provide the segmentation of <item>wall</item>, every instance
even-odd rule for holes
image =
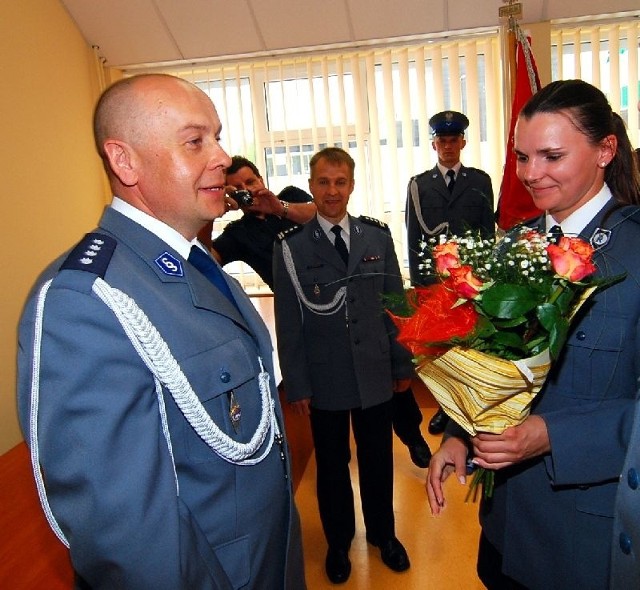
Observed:
[[[2,213],[0,220],[1,269],[0,298],[0,453],[4,453],[23,439],[17,423],[15,392],[17,338],[16,329],[23,302],[38,273],[47,263],[95,226],[106,199],[103,171],[92,142],[91,123],[93,104],[99,92],[97,72],[91,51],[58,0],[0,0],[0,74],[2,78],[0,97],[0,156]]]

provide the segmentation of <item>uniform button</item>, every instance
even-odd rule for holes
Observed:
[[[223,383],[227,383],[231,380],[231,376],[229,372],[225,371],[222,371],[220,374],[220,379]]]
[[[576,334],[576,338],[581,341],[585,340],[586,339],[586,335],[585,332],[581,331],[578,331]]]
[[[354,343],[355,345],[359,345],[360,344],[360,340],[361,339],[358,338],[354,339]]]
[[[358,319],[356,318],[352,318],[351,321],[351,323],[356,324],[358,323]]]
[[[621,532],[619,536],[619,544],[621,549],[624,554],[630,554],[632,547],[632,542],[630,537],[626,532]]]
[[[638,472],[635,468],[629,468],[627,475],[627,481],[630,488],[634,490],[638,488],[640,482],[640,478]]]

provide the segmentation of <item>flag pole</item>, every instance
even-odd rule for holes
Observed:
[[[505,166],[499,193],[497,209],[497,223],[499,228],[506,231],[516,224],[540,215],[541,211],[536,208],[531,196],[517,176],[517,163],[514,151],[515,129],[519,112],[529,99],[539,89],[539,79],[529,40],[516,22],[516,14],[518,10],[514,7],[513,0],[509,0],[509,6],[501,8],[509,12],[500,15],[509,17],[509,32],[503,30],[503,44],[505,58],[504,77],[510,76],[508,87],[505,81],[504,91],[505,101],[511,96],[510,104],[505,106],[505,111],[510,113],[509,131],[506,140]],[[505,47],[508,38],[509,48]]]
[[[522,4],[513,0],[502,0],[506,5],[499,8],[499,17],[503,19],[506,18],[506,32],[503,28],[503,53],[506,57],[503,63],[503,79],[505,102],[504,109],[505,131],[507,130],[511,119],[511,110],[515,94],[516,66],[517,40],[516,30],[517,28],[517,18],[522,18]]]

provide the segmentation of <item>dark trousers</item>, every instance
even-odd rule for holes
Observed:
[[[392,400],[393,412],[393,430],[400,440],[406,445],[414,445],[422,441],[423,437],[420,428],[423,417],[412,390],[413,389],[409,388],[407,390],[394,393]]]
[[[348,550],[355,533],[355,519],[354,500],[349,468],[350,457],[350,422],[353,429],[357,455],[361,501],[367,536],[375,541],[382,541],[394,536],[392,428],[392,405],[390,401],[370,408],[339,411],[329,411],[312,408],[310,415],[317,467],[317,493],[320,515],[325,535],[329,546]]]
[[[477,567],[478,576],[488,590],[527,590],[527,588],[502,573],[502,554],[488,541],[483,532],[480,537]]]

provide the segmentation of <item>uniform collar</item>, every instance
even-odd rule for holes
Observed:
[[[559,223],[547,212],[545,216],[546,231],[555,225],[560,225],[564,234],[571,236],[578,236],[595,217],[609,201],[612,197],[612,193],[606,183],[605,183],[599,192],[587,202],[560,223]]]
[[[350,228],[349,217],[347,213],[340,222],[336,224],[329,221],[322,217],[321,215],[317,214],[316,216],[320,226],[327,235],[327,236],[331,235],[331,228],[335,225],[339,225],[347,237],[350,235]]]
[[[118,197],[114,196],[110,207],[140,225],[155,235],[177,252],[184,258],[187,259],[192,245],[198,243],[196,239],[191,243],[178,232],[163,222],[153,217],[131,205]]]
[[[443,177],[444,178],[446,178],[446,174],[449,169],[454,170],[455,175],[456,179],[462,166],[461,162],[459,161],[456,165],[451,168],[448,168],[444,166],[442,166],[439,162],[436,164],[438,169]]]

